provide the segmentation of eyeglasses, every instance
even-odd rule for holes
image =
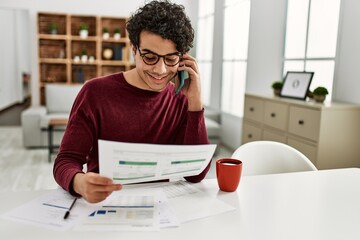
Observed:
[[[163,58],[165,65],[172,67],[178,64],[181,59],[182,55],[180,52],[172,53],[164,55],[160,55],[150,51],[146,50],[148,52],[142,53],[139,47],[138,49],[139,53],[143,60],[145,64],[149,65],[153,65],[157,64],[160,58]]]

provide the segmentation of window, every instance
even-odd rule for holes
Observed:
[[[284,74],[288,71],[311,71],[315,72],[310,88],[312,90],[319,86],[325,86],[329,91],[330,95],[328,99],[331,99],[332,88],[333,84],[335,65],[336,50],[338,29],[340,8],[341,0],[288,0],[286,39],[284,62]]]
[[[238,116],[242,116],[243,112],[244,98],[246,79],[247,60],[248,52],[249,27],[250,19],[250,0],[225,0],[224,9],[224,25],[223,48],[222,79],[221,106],[222,111]]]
[[[198,25],[197,38],[197,42],[196,55],[197,61],[201,74],[202,89],[202,93],[203,101],[205,105],[210,105],[211,79],[213,47],[213,39],[214,17],[214,12],[215,0],[199,0]]]

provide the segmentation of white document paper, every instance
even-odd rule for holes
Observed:
[[[168,198],[169,203],[173,208],[176,215],[180,223],[182,223],[207,217],[235,210],[236,208],[216,198],[216,196],[212,196],[202,191],[197,188],[192,184],[185,181],[179,181],[177,182],[169,183],[162,187]]]
[[[159,208],[159,227],[162,228],[178,227],[180,224],[174,210],[170,204],[166,195],[163,190],[162,192],[161,190],[159,197],[159,203],[160,201]]]
[[[171,207],[173,212],[176,216],[179,222],[182,223],[212,216],[235,210],[236,208],[216,198],[216,196],[213,196],[197,188],[195,184],[190,183],[186,181],[175,181],[177,182],[161,183],[143,184],[128,186],[134,188],[142,189],[147,188],[162,188],[168,199],[168,202]]]
[[[129,189],[131,190],[125,190],[114,192],[105,200],[101,202],[101,206],[95,209],[86,216],[81,223],[74,228],[74,230],[87,231],[150,231],[159,230],[159,197],[163,189],[155,189],[135,190]]]
[[[2,218],[25,223],[42,227],[54,230],[63,231],[70,229],[86,215],[89,210],[86,203],[81,199],[77,200],[68,218],[64,220],[64,215],[71,205],[74,199],[69,193],[62,189],[55,190],[52,190],[48,193],[41,196],[4,214],[3,213]]]
[[[53,230],[64,231],[72,229],[83,231],[154,231],[167,227],[175,227],[179,225],[177,218],[169,204],[166,196],[164,192],[161,188],[154,188],[150,189],[125,189],[121,191],[115,192],[105,200],[99,203],[91,204],[80,198],[76,202],[72,209],[68,218],[64,220],[64,216],[75,198],[63,189],[52,190],[41,196],[3,214],[1,218],[8,220],[29,224]]]
[[[183,177],[197,175],[201,173],[210,162],[215,150],[216,145],[170,145],[148,144],[127,143],[101,140],[99,140],[99,169],[101,175],[111,178],[114,182],[124,184],[152,181],[164,179],[177,180]]]
[[[64,215],[71,205],[74,199],[69,193],[62,189],[52,190],[41,196],[5,213],[0,216],[4,219],[30,224],[54,230],[64,231],[71,229],[83,231],[148,231],[159,230],[159,228],[176,227],[181,223],[206,217],[234,210],[235,208],[198,189],[192,184],[185,181],[179,181],[177,182],[133,185],[124,187],[123,190],[115,192],[105,200],[99,203],[91,204],[82,199],[77,200],[68,218],[64,220]]]

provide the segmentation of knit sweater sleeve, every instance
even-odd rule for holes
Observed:
[[[82,172],[84,164],[89,164],[87,161],[87,157],[94,148],[93,147],[96,142],[96,129],[95,118],[93,114],[91,100],[88,96],[87,85],[86,83],[76,98],[70,114],[69,121],[60,146],[59,152],[54,164],[53,171],[54,177],[56,181],[60,186],[74,195],[78,195],[72,190],[72,182],[75,175]]]

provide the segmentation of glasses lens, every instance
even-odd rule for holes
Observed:
[[[168,66],[174,66],[179,63],[180,59],[180,54],[174,54],[162,56],[151,52],[142,53],[139,48],[139,52],[144,62],[149,65],[156,65],[159,60],[159,58],[163,58],[164,59],[164,63]]]
[[[157,63],[159,58],[157,55],[150,53],[145,53],[143,56],[143,61],[147,64],[152,65]]]
[[[178,55],[168,55],[170,56],[165,56],[164,58],[165,64],[169,66],[173,66],[177,64],[180,60],[180,56]]]

